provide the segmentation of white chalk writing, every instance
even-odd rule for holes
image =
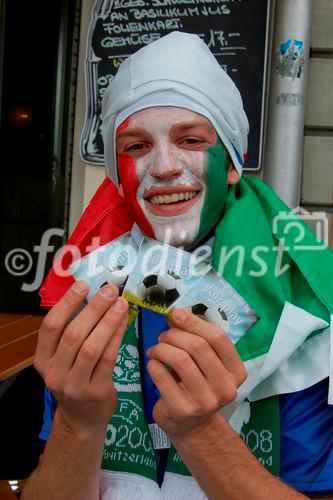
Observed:
[[[121,23],[103,23],[103,27],[106,32],[110,34],[132,33],[136,33],[146,31],[146,32],[168,30],[175,30],[182,27],[179,17],[178,19],[170,19],[154,21],[149,21],[141,23],[130,22],[125,24]]]
[[[152,6],[164,6],[184,4],[200,5],[205,4],[222,4],[229,3],[229,0],[152,0]],[[225,6],[223,6],[224,8],[230,10]]]
[[[161,37],[161,33],[155,33],[139,35],[135,33],[128,36],[108,37],[102,39],[101,44],[102,47],[107,48],[123,47],[130,46],[147,45],[160,38]]]
[[[117,9],[135,7],[141,7],[145,6],[145,0],[115,0],[113,7],[113,9]]]

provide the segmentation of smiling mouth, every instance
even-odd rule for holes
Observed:
[[[180,186],[172,189],[168,188],[154,189],[149,191],[144,198],[145,208],[154,215],[163,216],[173,216],[180,215],[188,211],[198,200],[201,194],[201,189],[184,189],[184,185],[182,188]]]
[[[168,195],[155,195],[148,199],[149,202],[155,205],[161,205],[181,202],[182,201],[186,201],[191,199],[195,197],[198,193],[197,191],[192,191],[188,192],[185,192],[175,193]]]

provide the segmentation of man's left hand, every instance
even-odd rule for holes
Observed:
[[[155,405],[153,412],[154,419],[170,437],[191,434],[201,431],[217,417],[219,409],[234,400],[237,396],[237,389],[246,379],[246,370],[226,332],[183,309],[177,308],[169,321],[170,329],[160,335],[157,343],[146,352],[150,359],[147,367],[151,377],[162,395]],[[168,369],[166,365],[173,370]]]

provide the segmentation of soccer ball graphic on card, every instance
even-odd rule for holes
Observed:
[[[105,280],[100,286],[100,288],[105,285],[110,284],[114,284],[118,287],[119,291],[119,295],[121,295],[123,291],[126,284],[126,282],[128,278],[128,274],[127,274],[123,271],[124,267],[123,265],[117,265],[110,268],[109,269],[104,276]]]
[[[208,322],[214,324],[223,330],[227,331],[228,327],[228,320],[226,315],[224,311],[216,306],[211,304],[200,303],[196,303],[187,308],[194,314]]]
[[[172,271],[168,271],[164,274],[152,274],[145,277],[139,284],[137,290],[137,294],[140,299],[154,305],[165,307],[169,307],[173,302],[179,298],[182,293],[183,285],[180,277]]]

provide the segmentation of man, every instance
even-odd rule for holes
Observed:
[[[50,305],[60,299],[46,317],[40,332],[35,364],[58,403],[52,427],[41,463],[28,481],[22,498],[92,499],[103,498],[254,498],[302,498],[300,494],[276,479],[259,464],[219,412],[225,405],[234,428],[239,430],[248,419],[249,402],[244,397],[265,406],[251,405],[251,419],[257,420],[258,445],[252,446],[268,453],[276,442],[283,444],[280,474],[300,491],[332,492],[332,450],[326,445],[332,437],[333,410],[326,404],[328,367],[326,329],[332,304],[331,285],[323,285],[320,293],[316,294],[319,270],[314,278],[309,271],[316,257],[312,254],[310,262],[292,246],[287,251],[288,273],[272,273],[278,256],[269,247],[274,241],[269,223],[283,205],[269,189],[258,181],[240,178],[247,147],[247,121],[238,91],[199,38],[193,35],[173,33],[139,51],[122,65],[103,102],[103,128],[107,174],[118,187],[119,193],[106,181],[95,196],[70,241],[81,244],[89,236],[102,235],[102,244],[130,229],[135,221],[134,231],[191,250],[204,242],[212,245],[212,265],[243,295],[259,316],[259,320],[236,346],[245,362],[249,376],[247,382],[244,367],[225,332],[182,309],[176,309],[168,325],[163,317],[142,309],[135,333],[133,325],[126,330],[129,306],[112,285],[107,285],[72,319],[75,312],[87,295],[88,289],[84,282],[78,282],[70,289],[52,273],[42,291],[44,303]],[[238,275],[236,263],[221,260],[223,245],[233,249],[238,245],[244,249],[243,272]],[[119,391],[119,400],[111,377],[127,370],[138,378],[139,384]],[[315,452],[297,461],[288,440],[293,440],[295,450],[300,453],[302,442],[313,445]],[[172,444],[167,444],[161,433],[159,443],[149,437],[148,422],[163,429]],[[253,249],[267,248],[267,266],[261,265]],[[326,449],[322,450],[320,441],[309,438],[310,432],[318,433],[315,423],[325,437]],[[321,255],[321,261],[332,265],[332,256],[325,250]],[[312,426],[294,424],[305,413]],[[141,343],[141,368],[134,354],[140,347],[137,332]],[[281,409],[276,405],[282,392],[296,394],[280,397]],[[286,450],[296,464],[289,465]],[[270,460],[275,464],[277,455],[275,451]],[[299,396],[307,402],[300,408]],[[306,358],[306,370],[299,367]],[[270,420],[275,431],[268,430]]]

